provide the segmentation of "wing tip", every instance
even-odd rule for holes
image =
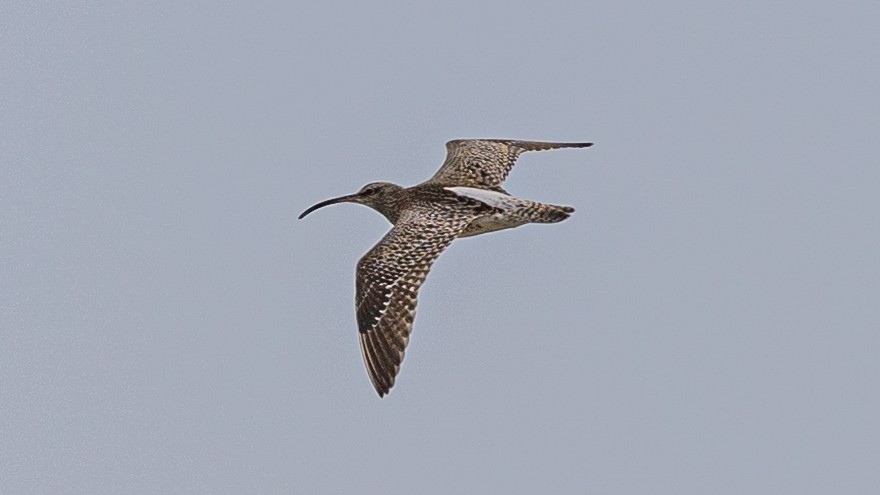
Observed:
[[[595,144],[592,142],[549,142],[545,144],[554,145],[559,147],[578,148],[584,148],[591,147]]]
[[[360,331],[359,336],[363,359],[368,375],[373,386],[380,398],[389,394],[395,383],[396,375],[399,371],[399,365],[393,366],[393,372],[389,374],[375,359],[379,357],[377,347],[378,343],[369,338],[368,334]]]
[[[594,142],[562,142],[540,141],[508,141],[506,145],[518,148],[520,152],[539,151],[544,151],[569,148],[588,148],[593,146]]]
[[[394,383],[392,377],[392,382],[386,386],[387,385],[380,384],[374,381],[374,386],[375,390],[379,396],[380,399],[388,395],[393,387]]]

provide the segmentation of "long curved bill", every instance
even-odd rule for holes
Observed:
[[[345,202],[351,202],[359,195],[355,194],[348,195],[326,200],[318,203],[310,207],[298,216],[298,220],[303,218],[310,213],[320,208],[334,204]]]

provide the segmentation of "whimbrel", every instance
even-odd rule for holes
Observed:
[[[362,356],[372,383],[381,398],[390,392],[401,365],[414,321],[418,292],[434,261],[454,239],[516,227],[529,223],[555,223],[565,220],[575,210],[571,207],[539,203],[510,196],[501,186],[522,152],[557,149],[590,147],[593,143],[566,143],[486,139],[475,140],[454,140],[446,143],[447,157],[440,169],[427,181],[409,188],[386,182],[369,183],[356,193],[320,202],[303,211],[299,219],[324,206],[344,202],[363,204],[379,212],[393,224],[391,230],[358,261],[356,273],[356,312]]]

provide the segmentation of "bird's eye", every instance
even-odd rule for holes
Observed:
[[[364,190],[364,194],[367,195],[371,195],[376,193],[376,189],[374,188],[369,188]]]

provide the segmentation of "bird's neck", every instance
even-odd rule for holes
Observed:
[[[380,213],[392,224],[396,225],[400,217],[400,211],[396,209],[392,208],[387,208],[383,205],[374,207],[374,209]]]
[[[407,208],[408,202],[408,197],[404,190],[401,190],[391,194],[380,202],[372,206],[372,208],[380,213],[393,224],[396,225],[400,218],[402,212]]]

